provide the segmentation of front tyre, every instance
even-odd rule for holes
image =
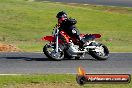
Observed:
[[[96,48],[89,51],[89,54],[93,57],[98,60],[104,60],[108,59],[109,55],[109,51],[107,47],[103,44],[98,43],[100,44],[96,45]]]
[[[63,59],[64,57],[64,52],[59,49],[57,54],[55,51],[55,45],[51,44],[46,44],[43,49],[44,54],[51,60],[54,60],[59,61]]]

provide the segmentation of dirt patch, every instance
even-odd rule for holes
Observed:
[[[109,12],[123,13],[121,14],[125,13],[123,14],[128,13],[132,13],[132,10],[130,10],[126,8],[118,8],[112,7],[114,8],[110,7],[112,8],[108,8],[104,11]]]
[[[17,47],[14,45],[10,44],[6,44],[0,43],[0,52],[19,52],[23,50],[21,50]]]

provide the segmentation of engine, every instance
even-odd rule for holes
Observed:
[[[73,56],[78,56],[76,55],[80,52],[79,47],[78,45],[73,45],[75,44],[71,43],[70,42],[69,47],[67,51],[68,55]]]

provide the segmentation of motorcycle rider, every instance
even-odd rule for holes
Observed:
[[[76,20],[72,18],[68,18],[67,14],[63,11],[59,12],[56,16],[57,19],[58,17],[58,21],[59,29],[64,31],[71,37],[75,37],[81,44],[78,45],[80,46],[78,47],[83,48],[84,42],[81,38],[80,36],[80,32],[79,31],[75,25],[77,22]]]

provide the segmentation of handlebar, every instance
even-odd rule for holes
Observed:
[[[57,23],[53,29],[54,31],[53,30],[52,35],[57,35],[59,30],[59,26],[60,27]]]

